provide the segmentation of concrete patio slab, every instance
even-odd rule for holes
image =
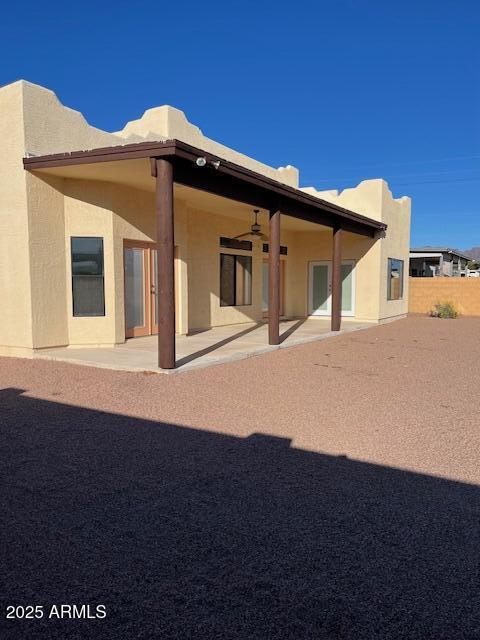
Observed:
[[[341,332],[330,331],[330,318],[307,318],[282,321],[280,325],[281,345],[268,345],[268,324],[247,323],[214,328],[187,336],[178,336],[176,340],[177,358],[177,368],[173,370],[159,370],[157,363],[157,336],[152,336],[130,339],[123,344],[109,348],[76,348],[69,347],[40,350],[35,354],[35,358],[68,362],[89,366],[128,371],[148,371],[158,373],[176,373],[256,356],[266,352],[324,339],[342,333],[354,331],[376,326],[376,323],[359,322],[353,319],[343,319]]]

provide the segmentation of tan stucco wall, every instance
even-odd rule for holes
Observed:
[[[377,220],[384,222],[388,225],[385,237],[379,238],[376,242],[364,243],[365,251],[357,263],[358,285],[357,297],[361,306],[356,310],[362,314],[362,319],[382,321],[405,315],[408,311],[408,276],[410,233],[411,199],[407,197],[394,198],[385,181],[381,179],[363,181],[356,187],[339,192],[335,191],[318,191],[313,188],[305,188],[306,192]],[[404,263],[404,290],[402,300],[387,301],[387,280],[388,258],[401,259]]]
[[[2,142],[2,157],[0,165],[0,347],[3,353],[22,355],[32,348],[32,314],[30,276],[28,219],[26,175],[21,162],[25,144],[25,137],[23,123],[23,93],[20,85],[16,83],[0,89],[0,138]]]
[[[58,275],[65,273],[64,313],[68,336],[67,345],[107,345],[122,342],[124,337],[123,243],[125,239],[150,242],[155,242],[154,194],[106,183],[65,180],[63,255],[66,259],[65,268],[58,267]],[[219,255],[221,251],[242,254],[241,250],[220,250],[219,236],[232,237],[245,231],[251,220],[217,215],[195,207],[195,201],[175,200],[175,243],[180,261],[177,265],[177,332],[184,333],[215,326],[262,320],[262,264],[267,255],[262,252],[262,242],[254,242],[252,256],[252,304],[244,307],[221,307],[219,296]],[[72,306],[70,260],[70,237],[75,235],[104,237],[106,317],[74,318],[71,312]],[[308,314],[308,269],[310,261],[332,260],[332,231],[313,229],[309,231],[282,231],[281,242],[288,247],[285,272],[285,316],[303,317]],[[390,316],[381,316],[379,295],[383,286],[380,266],[384,251],[379,241],[345,232],[343,244],[343,260],[355,260],[355,317],[361,320],[377,321]],[[63,335],[58,325],[56,335]],[[386,298],[386,271],[384,292]]]
[[[205,136],[199,127],[189,122],[185,114],[180,110],[168,105],[164,105],[146,110],[141,118],[127,123],[121,132],[109,133],[89,125],[81,113],[62,104],[53,91],[26,81],[20,81],[8,86],[17,86],[23,95],[24,105],[25,150],[27,154],[38,155],[96,148],[103,146],[120,145],[128,143],[169,139],[177,139],[200,148],[274,179],[294,187],[298,187],[299,171],[292,166],[273,168]]]
[[[308,314],[308,275],[309,263],[313,261],[332,261],[333,235],[331,229],[320,232],[299,232],[293,233],[289,246],[289,256],[286,277],[287,287],[290,294],[290,315],[302,317]],[[364,260],[365,254],[372,248],[374,240],[345,232],[342,245],[342,260],[355,260],[355,317],[362,320],[374,321],[378,320],[378,297],[372,291],[372,281],[369,270],[368,261]]]
[[[177,139],[225,159],[246,167],[252,170],[293,187],[298,187],[299,174],[298,169],[290,165],[276,169],[262,163],[205,136],[199,127],[189,122],[182,111],[168,105],[165,105],[146,110],[140,119],[127,123],[123,130],[115,134],[124,138],[128,142],[140,140]]]
[[[39,177],[24,171],[21,159],[26,155],[36,155],[123,143],[123,139],[90,126],[79,112],[63,107],[53,92],[28,82],[20,81],[0,88],[0,131],[2,142],[2,161],[0,165],[0,289],[0,351],[5,354],[29,354],[32,349],[67,344],[69,339],[68,286],[68,262],[65,249],[64,194],[64,180],[47,177]]]
[[[2,137],[3,157],[0,169],[0,353],[25,355],[36,349],[60,345],[109,345],[124,341],[123,240],[155,241],[154,194],[116,184],[62,178],[28,173],[23,170],[21,157],[120,144],[149,139],[178,138],[292,186],[298,186],[298,171],[293,167],[274,169],[209,139],[178,110],[166,106],[148,110],[141,119],[129,123],[116,135],[91,127],[80,113],[62,105],[52,91],[21,81],[0,89],[0,132]],[[199,206],[193,196],[187,199],[176,198],[175,228],[177,292],[177,331],[181,333],[207,327],[262,319],[262,262],[265,257],[259,241],[253,246],[253,302],[249,307],[219,307],[219,237],[235,235],[246,231],[252,220],[217,215]],[[410,202],[408,198],[394,200],[385,182],[379,180],[364,182],[354,189],[326,192],[306,191],[389,224],[386,237],[377,241],[345,233],[343,258],[356,260],[356,315],[359,319],[380,320],[407,313],[407,282],[403,301],[387,302],[386,297],[387,257],[403,258],[408,269]],[[70,238],[75,235],[104,237],[106,317],[74,318],[72,312]],[[309,260],[330,260],[332,239],[330,230],[286,231],[283,227],[281,242],[287,245],[285,315],[302,317],[307,313]]]
[[[32,338],[34,347],[48,347],[68,344],[68,313],[66,302],[68,253],[65,249],[65,230],[63,180],[51,177],[40,178],[25,171],[27,188],[29,244],[31,297],[32,301]]]
[[[65,252],[67,257],[66,274],[66,292],[69,345],[110,345],[115,343],[116,334],[115,315],[116,301],[115,296],[115,285],[116,267],[114,257],[112,196],[112,185],[101,183],[86,182],[73,180],[65,180]],[[73,317],[73,308],[71,278],[71,239],[75,236],[96,236],[103,237],[104,251],[105,307],[105,317]]]
[[[411,202],[410,198],[406,197],[394,200],[386,182],[382,180],[382,220],[388,224],[386,238],[381,241],[381,268],[380,277],[381,281],[380,296],[380,319],[386,319],[406,314],[408,310],[409,288],[409,258]],[[402,300],[387,300],[387,280],[388,258],[395,258],[403,261],[404,269],[404,288]]]
[[[292,167],[275,169],[205,137],[197,127],[188,122],[183,112],[168,106],[147,110],[142,118],[126,125],[124,131],[117,134],[105,132],[89,125],[82,114],[61,104],[56,95],[48,89],[22,80],[0,88],[0,131],[2,138],[3,159],[0,168],[0,296],[4,302],[0,307],[0,348],[3,353],[27,353],[30,349],[83,342],[102,343],[112,343],[124,338],[123,315],[117,312],[123,307],[123,283],[117,280],[114,292],[106,291],[106,306],[115,318],[115,328],[113,333],[110,319],[80,319],[71,317],[70,234],[104,235],[106,282],[108,269],[118,271],[118,264],[123,263],[122,234],[134,239],[152,238],[154,217],[145,213],[142,222],[140,210],[151,212],[152,195],[117,189],[110,204],[104,202],[110,188],[39,176],[24,172],[22,164],[23,157],[174,137],[221,155],[247,167],[293,186],[298,185],[298,171]],[[181,206],[177,205],[176,236],[178,240],[177,274],[183,290],[187,291],[187,268],[186,215],[182,219]],[[178,331],[186,331],[188,322],[187,293],[182,294],[178,307]],[[132,200],[138,200],[138,207],[127,209]],[[115,207],[121,212],[117,218],[113,213]],[[139,216],[138,225],[131,217]]]
[[[188,236],[190,240],[188,253],[189,265],[188,288],[189,310],[189,331],[206,327],[260,320],[262,316],[261,303],[262,289],[257,286],[252,289],[252,305],[241,307],[221,307],[219,297],[220,268],[219,263],[220,250],[219,245],[220,236],[234,237],[248,229],[249,221],[237,220],[217,215],[211,216],[206,212],[188,206]],[[252,254],[252,282],[259,283],[262,279],[262,259],[261,244],[255,243]],[[244,252],[224,248],[224,253],[241,254]]]

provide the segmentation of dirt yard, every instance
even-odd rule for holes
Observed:
[[[245,639],[451,640],[480,638],[480,461],[479,397],[480,319],[441,320],[412,316],[398,322],[233,363],[172,376],[118,372],[36,360],[0,359],[0,411],[2,458],[2,524],[0,534],[4,638],[195,639]],[[102,620],[5,620],[6,605],[43,605],[45,611],[61,603],[106,605],[107,617]]]

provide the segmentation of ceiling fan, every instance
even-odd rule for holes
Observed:
[[[268,237],[264,234],[263,234],[261,230],[261,226],[258,222],[258,217],[259,209],[254,209],[253,211],[255,216],[255,220],[251,227],[250,231],[239,235],[234,237],[233,239],[239,239],[246,238],[252,236],[255,238],[259,238],[265,241],[268,241]]]

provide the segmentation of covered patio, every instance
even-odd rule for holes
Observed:
[[[36,353],[35,358],[75,363],[83,365],[117,370],[172,373],[190,370],[234,361],[258,355],[273,350],[302,344],[338,335],[332,331],[330,318],[313,318],[279,321],[279,345],[268,345],[268,323],[249,323],[214,328],[188,336],[176,336],[176,369],[159,369],[157,359],[157,335],[130,339],[123,344],[110,348],[61,348],[40,350]],[[373,323],[358,322],[352,319],[345,319],[340,333],[360,330],[376,325]]]
[[[38,351],[39,357],[58,357],[79,361],[90,358],[90,364],[109,366],[112,361],[126,366],[117,368],[152,370],[168,370],[205,363],[209,359],[243,357],[248,354],[289,345],[296,341],[314,339],[341,330],[342,316],[342,245],[345,232],[377,240],[386,232],[386,224],[343,208],[178,140],[169,140],[161,142],[138,143],[84,151],[26,158],[23,163],[26,170],[65,178],[130,186],[147,191],[155,190],[155,231],[156,243],[158,335],[115,347],[98,349],[55,348]],[[269,214],[268,285],[268,307],[266,324],[217,327],[192,337],[176,336],[175,308],[176,288],[175,274],[174,203],[174,184],[205,192],[255,207]],[[332,229],[331,264],[331,313],[328,319],[301,319],[297,328],[289,333],[296,321],[281,322],[280,263],[281,220],[285,217],[294,218],[307,223]],[[344,327],[348,330],[357,325],[353,321],[344,319]],[[248,345],[240,343],[248,337]]]

